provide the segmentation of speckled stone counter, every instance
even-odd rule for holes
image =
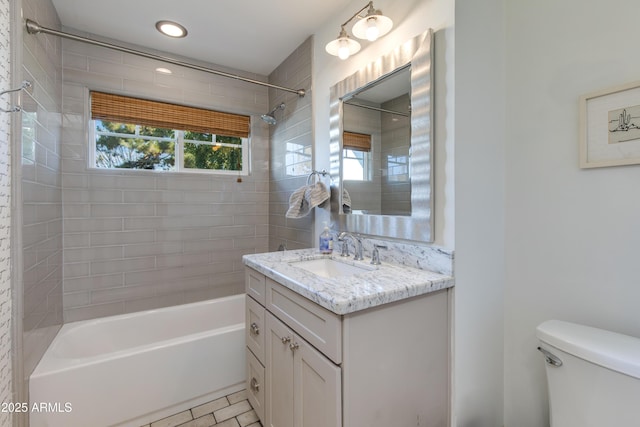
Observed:
[[[338,254],[326,255],[320,254],[317,249],[306,249],[246,255],[242,257],[244,264],[336,314],[342,315],[415,296],[422,295],[454,286],[454,278],[450,276],[410,267],[392,264],[383,262],[380,266],[371,266],[368,259],[361,261],[341,258]],[[295,266],[297,261],[331,257],[341,262],[357,265],[363,264],[373,270],[364,270],[353,275],[324,278],[306,270]]]

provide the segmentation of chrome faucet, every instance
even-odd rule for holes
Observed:
[[[371,264],[376,265],[380,265],[381,263],[379,255],[379,249],[387,249],[387,246],[383,245],[374,244],[374,248],[372,254]]]
[[[349,256],[348,245],[345,239],[347,237],[351,238],[353,242],[355,247],[355,251],[354,260],[363,260],[363,251],[362,240],[358,237],[355,236],[349,232],[343,231],[338,235],[338,241],[342,241],[342,249],[341,256],[345,257]]]

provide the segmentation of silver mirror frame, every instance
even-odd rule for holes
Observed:
[[[330,173],[332,181],[339,183],[338,221],[343,229],[368,235],[381,236],[414,241],[433,242],[433,169],[432,165],[433,153],[433,54],[433,30],[429,29],[331,87],[330,92]],[[410,162],[411,174],[411,216],[374,215],[360,214],[344,214],[342,199],[343,190],[342,167],[343,99],[364,86],[368,86],[396,70],[407,66],[411,63],[411,158]]]

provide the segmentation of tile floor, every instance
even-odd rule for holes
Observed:
[[[141,427],[250,427],[262,427],[257,416],[248,401],[244,390],[190,409],[143,426]]]

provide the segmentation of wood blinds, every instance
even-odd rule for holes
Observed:
[[[343,149],[349,149],[361,151],[371,151],[371,135],[344,131],[343,134]]]
[[[91,113],[92,119],[173,129],[245,138],[249,136],[249,116],[221,112],[155,101],[141,99],[92,91],[91,96]]]

